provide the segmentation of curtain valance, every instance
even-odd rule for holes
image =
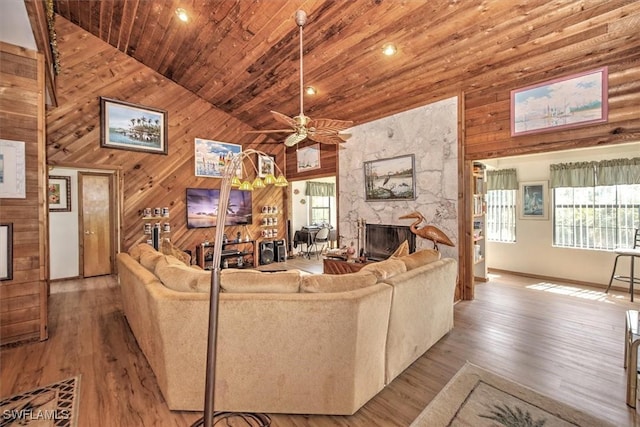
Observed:
[[[518,190],[517,170],[512,168],[513,169],[509,169],[491,170],[487,171],[487,190]]]
[[[638,158],[605,160],[597,162],[586,162],[559,164],[550,164],[550,188],[565,187],[592,187],[596,185],[621,185],[640,184],[640,157]]]
[[[335,183],[315,182],[310,181],[306,183],[305,195],[309,196],[324,197],[335,197]]]

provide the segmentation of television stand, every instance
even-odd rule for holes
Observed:
[[[373,261],[357,262],[349,262],[345,260],[337,258],[328,258],[324,257],[323,260],[323,274],[345,274],[358,272],[362,268],[366,265],[373,263]]]

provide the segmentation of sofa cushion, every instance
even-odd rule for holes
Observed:
[[[164,259],[165,255],[154,250],[152,251],[145,251],[141,252],[140,258],[139,260],[140,264],[148,270],[153,273],[155,270],[157,262],[161,259]]]
[[[302,283],[300,288],[300,292],[305,293],[332,293],[349,291],[371,286],[377,283],[377,277],[371,273],[359,271],[360,272],[336,275],[328,274],[315,274],[302,277]]]
[[[360,271],[363,272],[371,272],[379,281],[384,280],[390,277],[406,272],[407,268],[404,262],[394,258],[390,258],[386,260],[365,265]]]
[[[181,261],[172,256],[164,256],[156,262],[155,273],[165,287],[181,292],[197,292],[206,293],[210,291],[211,272],[199,269],[195,269],[187,266]]]
[[[171,243],[172,242],[166,239],[162,241],[161,252],[166,255],[171,255],[173,256],[188,266],[191,264],[191,256],[187,253],[183,251]]]
[[[390,257],[399,257],[404,256],[409,254],[409,245],[407,240],[404,240],[396,249],[391,255]]]
[[[301,277],[300,270],[292,270],[273,272],[263,272],[256,270],[230,269],[222,269],[221,274],[220,283],[221,291],[225,292],[240,293],[295,293],[299,292]]]
[[[407,271],[438,260],[441,258],[441,253],[434,249],[424,249],[411,254],[396,258],[401,261],[405,264]]]
[[[130,248],[129,252],[128,252],[131,257],[135,260],[139,262],[140,260],[141,254],[144,252],[156,252],[154,247],[146,243],[140,243]]]

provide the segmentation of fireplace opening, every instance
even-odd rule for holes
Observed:
[[[378,261],[387,259],[399,246],[403,241],[408,240],[409,248],[410,253],[415,252],[416,244],[416,237],[410,230],[410,226],[375,224],[365,224],[365,255],[368,260]]]

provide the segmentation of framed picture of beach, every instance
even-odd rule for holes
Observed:
[[[228,164],[232,162],[233,158],[242,154],[242,145],[198,138],[195,138],[194,146],[195,168],[195,176],[214,178],[223,178],[225,169]],[[241,180],[243,176],[242,165],[240,161],[236,170],[236,174]]]
[[[595,70],[580,73],[511,91],[511,135],[516,136],[544,132],[608,121],[608,70],[606,66]]]
[[[167,137],[168,133],[167,112],[160,109],[138,105],[118,100],[100,97],[101,113],[101,147],[145,152],[166,155],[168,151]]]

